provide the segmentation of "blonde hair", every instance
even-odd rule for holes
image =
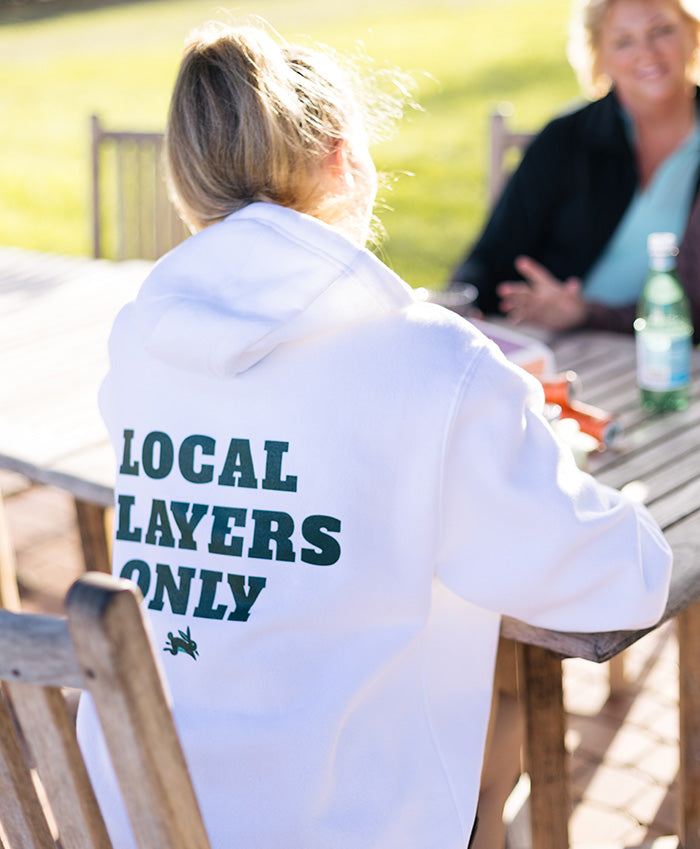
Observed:
[[[575,0],[572,12],[567,50],[567,56],[576,73],[583,90],[592,97],[600,97],[608,91],[611,85],[610,81],[601,71],[599,65],[599,54],[602,32],[606,16],[617,0]],[[700,43],[700,15],[699,0],[669,0],[671,5],[675,5],[684,20],[690,26],[696,45]],[[696,82],[700,79],[700,61],[696,49],[687,69],[688,78]]]
[[[326,48],[288,45],[265,28],[261,22],[234,25],[211,22],[189,36],[173,92],[166,131],[165,162],[172,196],[180,214],[193,231],[201,229],[254,201],[268,201],[310,214],[342,229],[353,229],[353,218],[367,199],[362,170],[355,161],[353,146],[360,135],[366,145],[369,133],[373,140],[401,115],[408,93],[404,78],[397,76],[393,90],[382,92],[380,85],[366,87],[372,75],[364,74],[363,83]],[[342,142],[346,142],[348,168],[356,183],[355,196],[348,190],[330,189],[322,169],[325,159]]]

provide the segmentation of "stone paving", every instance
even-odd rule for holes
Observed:
[[[569,751],[573,806],[570,827],[571,842],[574,847],[597,846],[635,847],[675,832],[675,786],[678,766],[677,647],[674,626],[670,622],[625,652],[625,670],[629,685],[623,694],[609,699],[607,667],[576,659],[565,661],[565,699],[568,723],[566,743]],[[38,611],[61,612],[63,594],[83,569],[72,501],[63,492],[43,487],[28,487],[21,477],[0,472],[0,488],[5,496],[5,509],[17,557],[17,569],[23,607]],[[528,849],[523,843],[527,814],[523,779],[509,801],[507,816],[512,822],[509,832],[509,849]]]

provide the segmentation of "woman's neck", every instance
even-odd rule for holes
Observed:
[[[685,91],[672,101],[667,101],[661,104],[645,104],[642,108],[627,104],[623,104],[634,126],[634,145],[641,187],[646,186],[653,177],[657,169],[667,157],[680,147],[690,134],[697,120],[697,110],[694,86]]]

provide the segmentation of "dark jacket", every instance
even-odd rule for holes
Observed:
[[[616,97],[612,92],[603,98],[553,120],[537,135],[528,148],[519,167],[511,178],[476,244],[452,274],[453,283],[470,282],[479,290],[477,306],[486,314],[499,312],[496,288],[501,281],[523,279],[513,266],[516,257],[524,253],[541,263],[561,281],[572,276],[583,277],[600,255],[615,230],[637,189],[638,179],[634,154],[629,143]],[[636,305],[618,308],[602,304],[591,304],[588,326],[631,332]],[[700,282],[695,283],[694,325],[700,329]]]

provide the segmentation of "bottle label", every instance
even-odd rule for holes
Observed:
[[[652,391],[672,391],[683,388],[690,383],[691,336],[686,334],[674,336],[647,329],[636,334],[637,370],[637,381],[640,388]]]

